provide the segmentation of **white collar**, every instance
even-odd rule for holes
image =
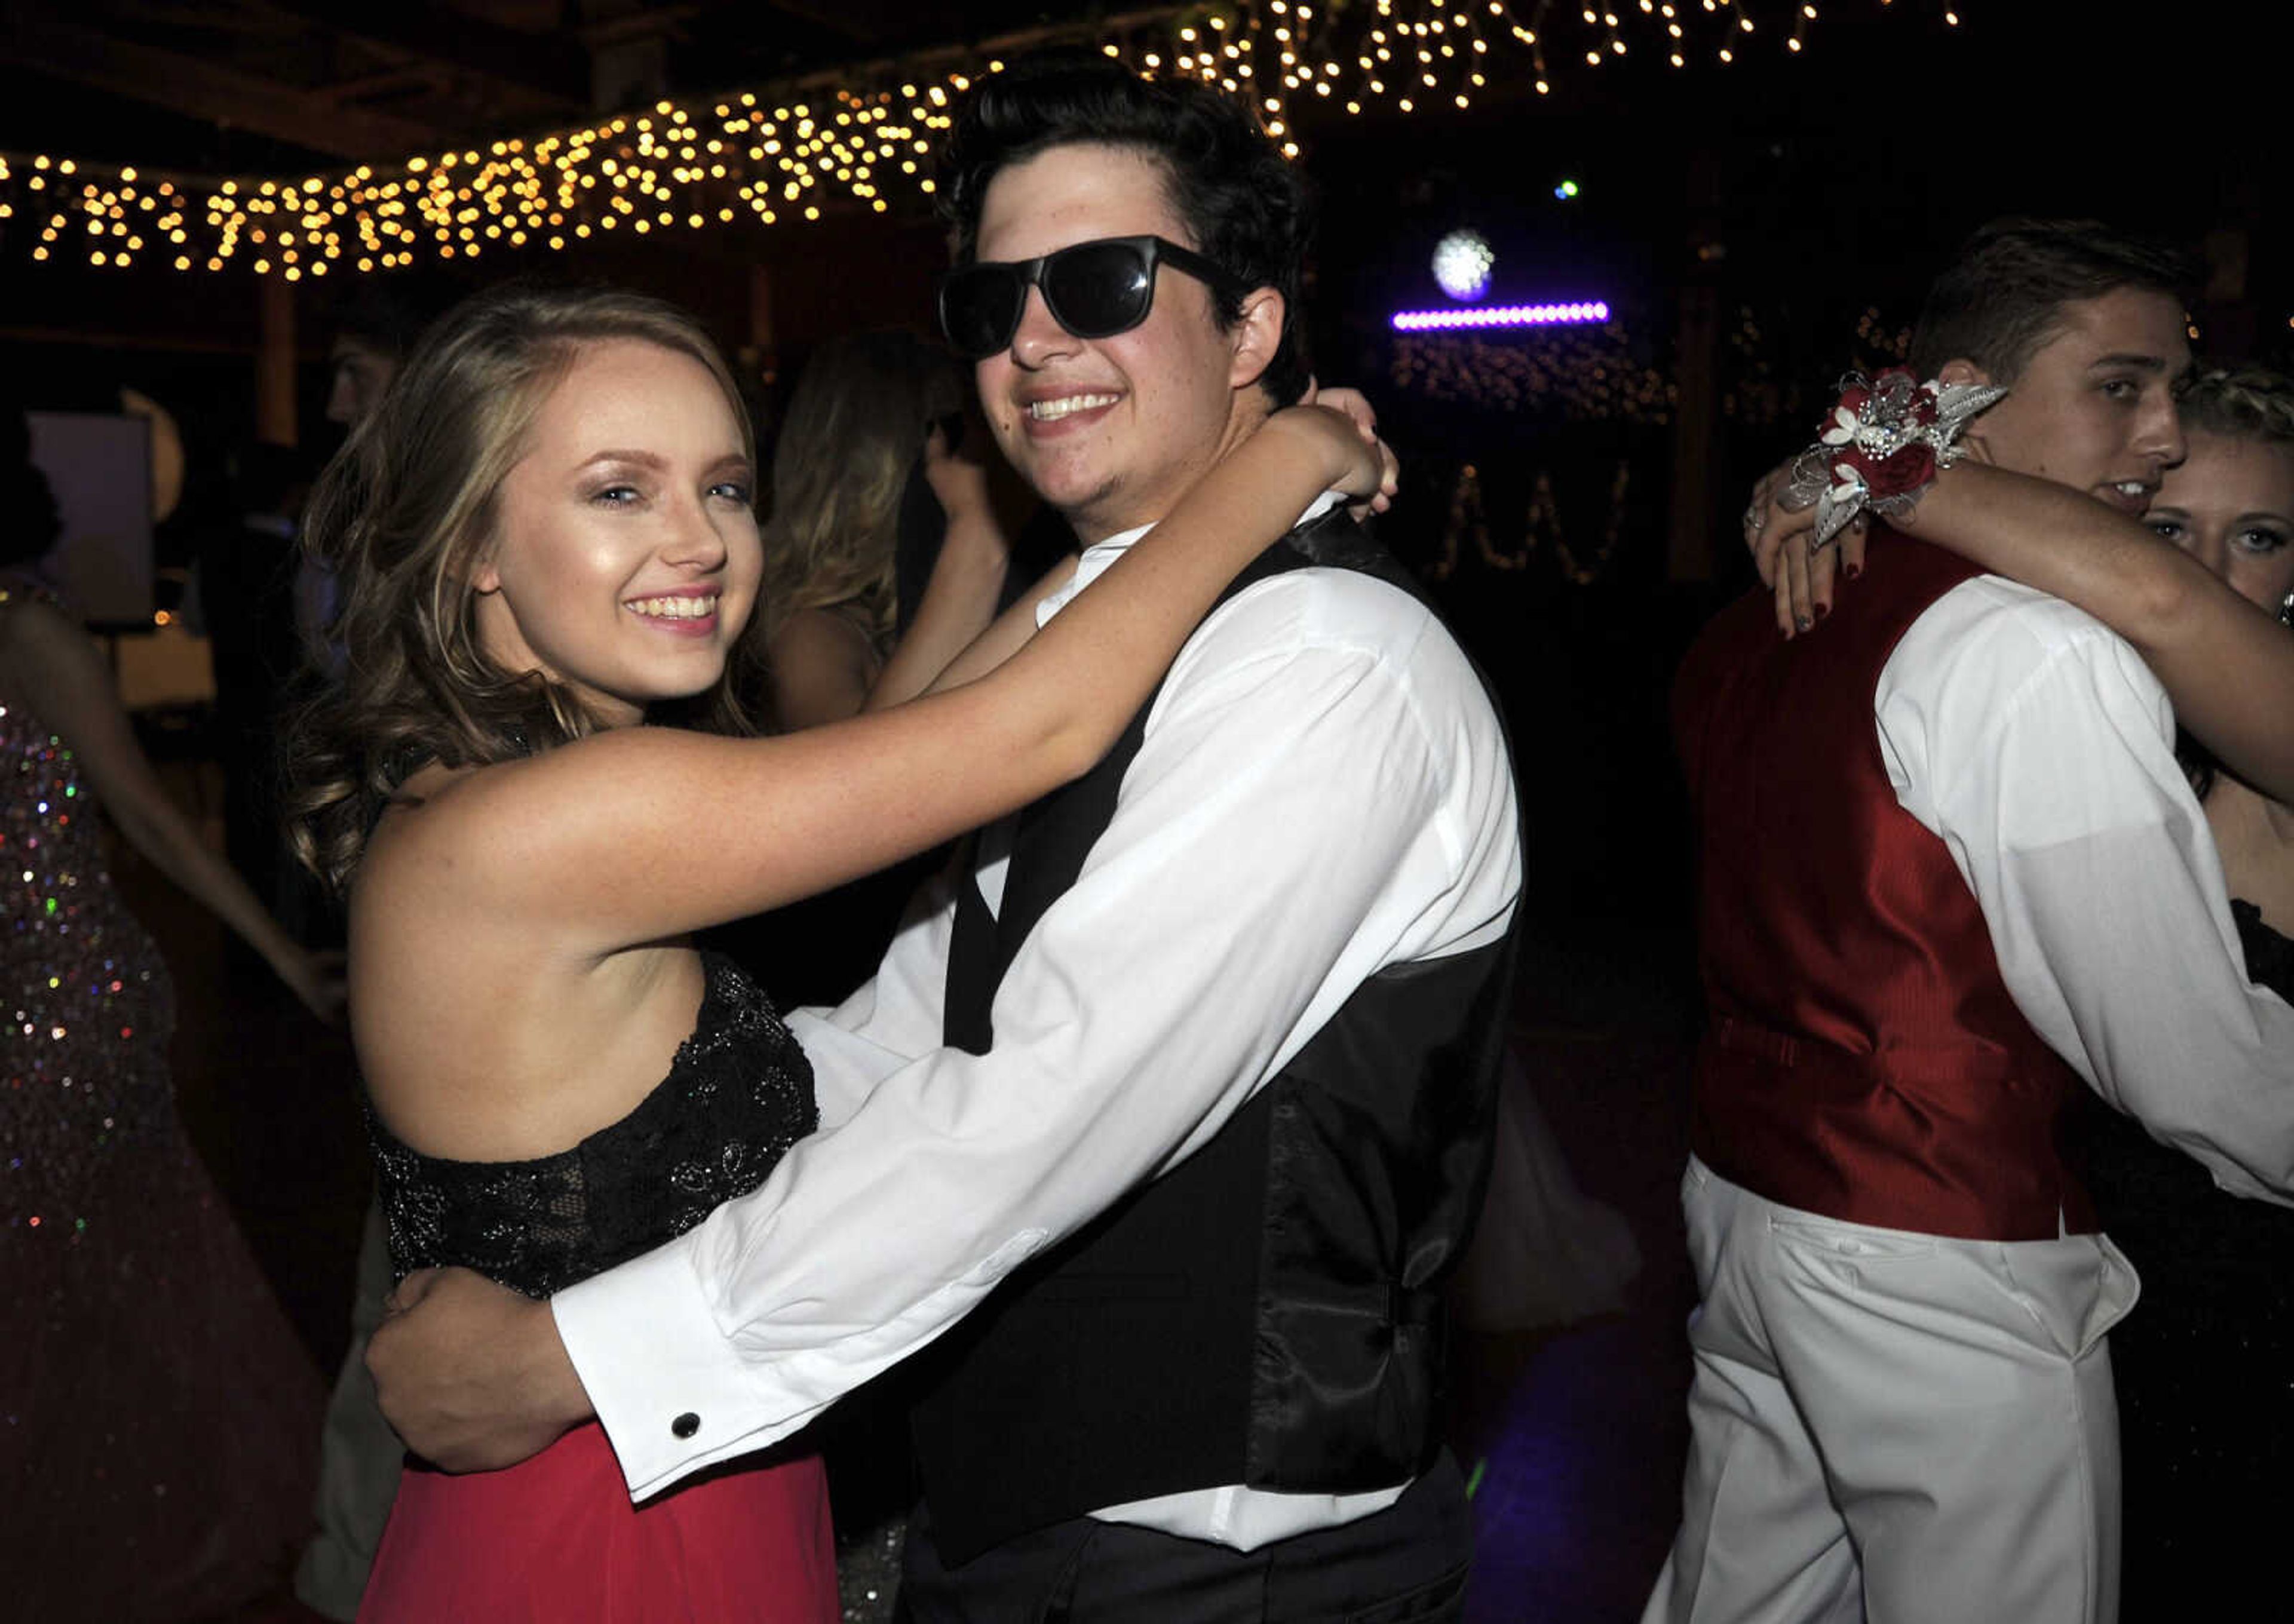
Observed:
[[[1151,522],[1108,537],[1085,548],[1070,579],[1038,604],[1037,617],[1039,628],[1116,560],[1122,553],[1155,527]],[[1341,492],[1328,490],[1317,497],[1298,517],[1293,528],[1324,516],[1346,498]]]

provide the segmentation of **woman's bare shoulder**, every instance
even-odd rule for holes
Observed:
[[[767,645],[767,658],[781,727],[793,730],[842,719],[859,711],[883,664],[878,648],[858,620],[834,608],[810,608],[795,611],[776,628]]]
[[[837,660],[874,664],[879,658],[875,640],[859,617],[836,607],[809,607],[793,611],[776,627],[768,641],[768,654],[777,664],[792,659]]]
[[[61,649],[77,650],[90,642],[81,624],[45,594],[0,588],[0,657],[17,653],[33,656]]]
[[[386,801],[367,843],[359,872],[362,889],[427,878],[463,884],[483,876],[476,862],[501,840],[545,836],[554,804],[563,811],[567,790],[576,789],[605,735],[557,746],[543,755],[494,763],[449,767],[432,761],[408,775]]]
[[[75,615],[43,596],[11,591],[0,595],[0,679],[8,694],[84,750],[98,749],[125,735],[126,719],[119,711],[104,653]]]
[[[643,726],[598,733],[526,758],[456,768],[428,765],[408,777],[379,816],[361,864],[358,889],[384,897],[419,897],[453,908],[531,911],[558,920],[584,917],[610,903],[617,883],[609,868],[612,853],[648,830],[672,827],[683,787],[710,783],[738,766],[736,751],[773,743],[736,740],[676,728]]]

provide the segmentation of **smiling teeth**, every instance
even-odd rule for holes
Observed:
[[[628,605],[634,613],[652,618],[689,619],[704,617],[715,613],[720,599],[714,596],[703,597],[674,596],[637,600]]]
[[[2147,493],[2150,488],[2146,482],[2129,481],[2118,482],[2113,488],[2128,497],[2137,497]]]
[[[1029,408],[1029,416],[1036,421],[1048,421],[1062,418],[1075,412],[1114,404],[1119,397],[1113,394],[1082,394],[1050,400],[1030,402]]]

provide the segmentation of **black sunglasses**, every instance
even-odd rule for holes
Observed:
[[[1143,235],[1079,242],[1029,261],[979,263],[955,270],[942,279],[938,296],[941,326],[953,349],[964,359],[976,361],[1000,353],[1013,343],[1030,286],[1041,288],[1047,311],[1064,330],[1079,338],[1098,340],[1140,326],[1151,310],[1159,263],[1184,271],[1224,294],[1241,291],[1237,280],[1208,258],[1158,236]]]

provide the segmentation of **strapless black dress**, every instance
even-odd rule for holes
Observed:
[[[2105,1229],[2135,1263],[2144,1281],[2140,1303],[2110,1335],[2120,1416],[2123,1466],[2122,1615],[2131,1624],[2177,1616],[2266,1616],[2283,1604],[2284,1570],[2273,1539],[2254,1537],[2257,1525],[2282,1530],[2294,1506],[2294,1210],[2225,1195],[2196,1161],[2152,1140],[2135,1122],[2095,1103],[2082,1121],[2088,1182]],[[2294,1002],[2294,941],[2271,929],[2250,904],[2233,902],[2250,979]]]
[[[791,1146],[818,1125],[809,1065],[767,995],[727,956],[704,954],[705,991],[692,1033],[679,1048],[666,1077],[628,1115],[560,1154],[516,1162],[473,1163],[426,1157],[404,1146],[370,1114],[370,1131],[395,1274],[442,1264],[467,1267],[533,1296],[542,1297],[644,1253],[691,1229],[725,1201],[756,1189]]]
[[[634,1508],[604,1432],[594,1423],[576,1428],[541,1454],[508,1470],[452,1476],[410,1462],[358,1616],[362,1624],[442,1624],[447,1620],[712,1620],[741,1624],[834,1624],[838,1611],[826,1488],[817,1457],[777,1452],[715,1471]],[[809,1064],[767,997],[728,959],[704,954],[705,990],[693,1032],[678,1051],[666,1078],[628,1115],[561,1154],[506,1164],[460,1162],[419,1155],[370,1119],[395,1271],[459,1264],[540,1298],[657,1246],[696,1225],[721,1203],[753,1190],[817,1121]]]

